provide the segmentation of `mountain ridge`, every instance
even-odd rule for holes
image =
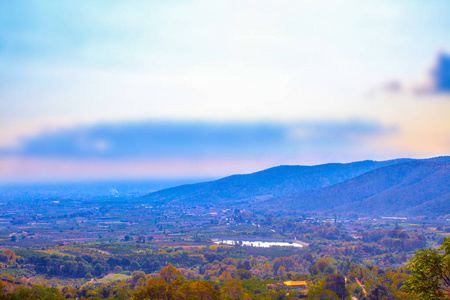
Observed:
[[[291,165],[282,165],[247,174],[238,174],[229,176],[212,181],[203,182],[178,186],[157,191],[143,196],[144,199],[152,201],[172,201],[207,202],[221,202],[252,199],[257,198],[272,198],[320,188],[333,185],[358,176],[375,169],[392,165],[413,161],[450,161],[450,156],[444,156],[425,159],[418,159],[404,158],[382,161],[367,160],[348,163],[329,163],[311,166]]]
[[[450,214],[450,205],[445,205],[450,199],[450,163],[446,160],[416,160],[388,166],[373,170],[348,180],[326,187],[270,199],[268,202],[275,206],[302,211],[331,211],[343,213],[355,212],[367,215],[374,214],[388,213],[396,215],[418,215],[423,214],[431,216],[445,215]],[[418,208],[434,207],[424,211]]]

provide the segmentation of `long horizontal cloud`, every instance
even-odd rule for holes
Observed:
[[[114,123],[77,127],[48,132],[23,139],[18,148],[6,148],[0,149],[0,155],[4,157],[30,157],[76,159],[109,159],[184,158],[223,157],[245,157],[284,156],[296,155],[300,150],[332,148],[352,147],[362,143],[365,139],[394,132],[396,128],[386,127],[374,122],[353,121],[343,121],[281,123],[191,122],[181,122],[155,121],[124,123]]]

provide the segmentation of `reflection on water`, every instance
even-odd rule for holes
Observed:
[[[273,246],[282,246],[299,247],[303,247],[305,246],[297,242],[271,242],[255,241],[235,240],[218,240],[213,242],[217,244],[221,244],[234,245],[239,244],[243,246],[263,247],[266,248]]]

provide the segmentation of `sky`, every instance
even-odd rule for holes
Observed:
[[[0,2],[0,182],[31,182],[116,179],[219,177],[237,173],[247,173],[282,164],[310,165],[331,162],[346,162],[369,159],[380,160],[402,157],[423,158],[450,154],[450,1],[359,1],[355,0],[235,1],[198,0],[150,1],[51,1],[29,1],[5,0]]]

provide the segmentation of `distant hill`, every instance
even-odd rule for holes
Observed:
[[[411,161],[375,169],[356,177],[330,186],[279,197],[269,200],[267,204],[292,210],[305,211],[332,211],[342,213],[354,212],[367,215],[396,216],[418,215],[435,216],[450,214],[450,162],[444,158],[438,159]]]
[[[279,166],[250,174],[229,176],[218,180],[193,184],[179,186],[162,190],[146,195],[144,198],[148,200],[159,201],[174,201],[172,200],[195,202],[216,202],[249,199],[259,199],[261,200],[300,192],[332,185],[355,177],[375,169],[404,162],[411,161],[411,159],[398,159],[386,161],[372,161],[370,160],[343,164],[339,163],[334,163],[312,166]]]

